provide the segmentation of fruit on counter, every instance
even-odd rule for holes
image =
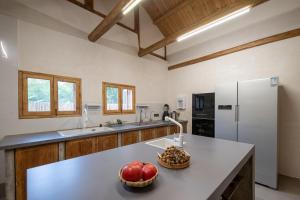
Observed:
[[[143,162],[136,160],[134,161],[133,161],[129,164],[132,165],[137,165],[141,167],[145,166],[144,165]]]
[[[122,174],[121,174],[123,179],[127,181],[136,182],[141,180],[143,175],[143,167],[142,167],[139,165],[130,163],[126,165],[122,168]]]
[[[144,181],[148,180],[155,176],[157,174],[157,170],[156,166],[150,163],[144,163],[138,160],[134,160],[136,161],[133,161],[124,166],[121,170],[121,175],[124,180],[133,182]]]
[[[188,162],[190,159],[190,155],[186,153],[183,149],[180,149],[174,146],[171,146],[166,149],[164,153],[161,154],[160,159],[164,162],[171,165],[174,164],[180,164]]]
[[[149,163],[147,164],[145,164],[142,169],[143,174],[142,177],[144,181],[147,180],[148,180],[155,176],[157,172],[157,170],[155,166],[153,164]]]

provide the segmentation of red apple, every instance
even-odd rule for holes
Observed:
[[[137,165],[141,167],[145,166],[144,165],[141,161],[136,160],[134,161],[133,161],[129,164],[132,165]]]
[[[157,172],[157,171],[156,167],[152,164],[148,163],[149,164],[144,165],[142,169],[143,175],[142,173],[143,180],[148,180],[155,176]]]
[[[127,164],[129,165],[125,165],[122,169],[122,174],[121,174],[124,180],[125,179],[127,181],[137,182],[137,181],[141,180],[143,175],[143,171],[141,166],[137,165]]]

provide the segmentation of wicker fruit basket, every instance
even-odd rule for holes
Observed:
[[[157,171],[155,175],[155,176],[152,177],[152,178],[145,181],[142,180],[140,181],[135,182],[127,181],[126,180],[122,178],[122,170],[123,166],[119,171],[119,176],[120,180],[123,184],[128,186],[131,187],[136,187],[140,188],[145,187],[151,184],[155,181],[157,177],[159,172],[157,167],[154,165]],[[145,163],[143,164],[147,164],[149,163]]]
[[[158,153],[157,153],[158,155],[157,160],[160,165],[166,168],[171,169],[181,169],[186,168],[190,166],[190,161],[191,155],[184,150],[183,148],[179,148],[175,146],[170,146],[169,148],[168,146],[162,154]]]
[[[184,162],[186,163],[174,164],[169,164],[165,162],[163,162],[158,156],[157,160],[160,165],[166,168],[171,169],[182,169],[186,168],[190,166],[190,161]]]

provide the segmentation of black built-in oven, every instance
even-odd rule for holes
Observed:
[[[215,95],[214,93],[205,93],[203,94],[193,94],[192,97],[192,133],[196,135],[198,135],[210,137],[214,137],[214,125]]]

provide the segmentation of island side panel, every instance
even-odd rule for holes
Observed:
[[[209,200],[242,200],[255,200],[255,184],[254,159],[255,151],[254,146],[252,149],[244,158],[240,163],[223,182],[218,188],[208,199]],[[238,182],[238,184],[236,178],[241,175],[243,176],[242,183]]]
[[[254,200],[255,196],[254,191],[254,187],[253,166],[253,157],[251,157],[248,161],[243,167],[224,192],[221,199],[228,200]]]

